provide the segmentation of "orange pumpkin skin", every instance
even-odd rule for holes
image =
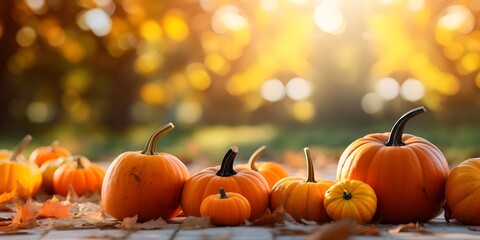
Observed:
[[[49,194],[53,194],[55,193],[53,181],[55,172],[59,167],[65,163],[72,161],[73,161],[73,158],[69,157],[65,158],[66,157],[61,157],[57,159],[52,159],[48,160],[41,165],[40,170],[42,174],[42,183],[41,185],[45,192]]]
[[[270,189],[281,179],[288,176],[288,172],[279,164],[274,162],[255,162],[264,151],[266,147],[262,146],[253,153],[250,158],[246,165],[240,165],[243,167],[247,167],[260,173],[264,177],[268,184]]]
[[[353,220],[359,224],[365,224],[371,221],[376,211],[377,199],[374,190],[367,184],[357,180],[347,180],[336,183],[328,189],[325,195],[324,206],[330,218],[335,221],[347,219]]]
[[[456,219],[464,224],[475,225],[480,225],[480,203],[480,158],[473,158],[471,159],[467,159],[452,170],[447,178],[445,190],[446,198],[446,210],[450,212],[452,218]]]
[[[72,156],[76,160],[71,162],[64,164],[57,169],[54,174],[53,183],[55,192],[63,196],[67,196],[69,189],[70,184],[75,191],[78,196],[81,196],[92,193],[100,192],[105,172],[99,165],[92,163],[86,157],[82,156]]]
[[[17,162],[18,158],[23,150],[30,142],[32,138],[29,134],[22,139],[22,140],[18,147],[13,151],[9,158],[0,161],[0,194],[15,191],[17,195],[17,197],[25,199],[34,196],[37,192],[40,186],[42,181],[42,177],[41,173],[39,169],[36,165],[25,162]]]
[[[309,148],[304,149],[306,155],[308,172],[307,178],[289,177],[284,178],[277,182],[272,189],[270,197],[270,207],[272,212],[282,206],[286,212],[292,216],[297,221],[301,223],[302,219],[309,221],[315,221],[321,223],[325,223],[331,221],[324,207],[324,196],[326,192],[334,183],[333,181],[322,179],[315,179],[313,165]]]
[[[365,182],[373,188],[378,197],[377,209],[374,219],[386,223],[394,223],[425,222],[439,215],[445,202],[444,193],[444,188],[448,172],[448,164],[442,152],[433,144],[422,138],[407,134],[402,134],[406,121],[417,114],[426,110],[422,107],[412,110],[401,117],[393,127],[391,133],[384,133],[370,134],[353,142],[346,149],[340,158],[337,170],[337,181],[350,180],[359,180]]]
[[[72,155],[69,150],[59,145],[58,141],[54,141],[51,146],[42,146],[37,148],[31,153],[29,157],[29,161],[36,164],[39,167],[41,167],[43,163],[47,161],[52,159],[56,159],[62,157],[68,157]]]
[[[251,208],[249,203],[247,199],[240,194],[232,192],[225,193],[223,188],[220,188],[220,194],[215,194],[209,196],[203,200],[200,208],[201,216],[209,216],[212,224],[216,226],[232,226],[239,225],[245,222],[245,220],[249,219],[251,212]]]
[[[230,192],[235,192],[241,194],[248,200],[251,207],[251,211],[250,220],[255,220],[264,214],[268,208],[269,204],[269,189],[268,184],[261,174],[248,168],[240,167],[233,168],[233,162],[238,150],[235,146],[228,151],[223,160],[221,166],[211,167],[205,169],[195,174],[188,179],[183,190],[181,205],[183,212],[188,216],[201,216],[200,209],[202,201],[207,197],[218,192],[219,187],[223,187]]]
[[[185,183],[189,177],[189,172],[185,165],[176,157],[167,153],[158,153],[154,150],[159,137],[166,132],[173,129],[173,124],[170,123],[156,131],[148,141],[143,152],[135,152],[131,151],[122,153],[112,162],[107,171],[102,188],[102,203],[108,213],[113,217],[117,219],[138,216],[138,221],[144,222],[149,220],[161,218],[167,221],[180,213],[180,203],[182,190]]]

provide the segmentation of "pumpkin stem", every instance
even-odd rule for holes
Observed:
[[[157,155],[156,148],[156,147],[159,137],[166,133],[174,128],[174,126],[171,122],[158,129],[151,135],[146,144],[144,149],[141,153],[141,154],[150,155]]]
[[[248,166],[249,166],[251,170],[258,171],[257,167],[255,165],[256,160],[262,155],[266,148],[266,146],[262,146],[256,150],[250,157],[248,162]]]
[[[59,142],[58,140],[54,140],[50,146],[52,154],[54,151],[55,153],[56,148],[59,146]]]
[[[225,192],[224,188],[222,187],[221,186],[219,190],[220,194],[220,199],[227,199],[228,197]]]
[[[385,144],[387,146],[405,146],[405,144],[402,140],[402,136],[403,134],[404,128],[408,120],[420,113],[426,112],[426,111],[425,107],[421,106],[413,109],[409,111],[402,116],[397,121],[394,125],[392,129],[388,140]]]
[[[350,200],[352,198],[352,194],[347,191],[348,190],[343,190],[343,198],[346,200]]]
[[[21,154],[26,147],[31,141],[32,140],[32,136],[28,134],[24,137],[16,148],[13,152],[11,157],[10,160],[15,161],[16,161],[19,154]]]
[[[236,146],[232,146],[228,151],[224,157],[222,161],[220,169],[217,171],[216,175],[219,176],[226,177],[231,176],[237,174],[237,173],[233,168],[233,163],[236,156],[238,152],[238,148]]]
[[[305,182],[308,182],[315,183],[314,168],[312,159],[310,151],[310,149],[306,147],[307,148],[304,148],[305,155],[306,159],[307,169],[307,177]]]
[[[81,157],[77,155],[75,156],[74,157],[74,161],[78,162],[77,163],[77,169],[84,169],[85,167],[86,166],[82,163],[81,158]]]

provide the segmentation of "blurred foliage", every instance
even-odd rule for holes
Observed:
[[[207,149],[217,154],[220,148],[233,144],[242,144],[253,151],[257,144],[269,143],[278,149],[317,144],[339,149],[369,131],[389,131],[388,127],[379,129],[376,122],[386,126],[407,110],[422,103],[430,110],[426,120],[418,120],[418,130],[429,129],[425,134],[443,146],[470,152],[479,139],[475,123],[480,120],[480,59],[480,2],[472,0],[441,1],[409,0],[364,0],[356,1],[334,0],[262,0],[258,1],[204,0],[158,1],[148,0],[10,0],[0,2],[0,127],[5,146],[14,146],[16,139],[27,133],[38,136],[36,145],[46,144],[58,138],[75,151],[100,154],[108,147],[111,153],[142,145],[151,132],[168,121],[173,121],[179,128],[173,132],[165,145],[195,149]]]

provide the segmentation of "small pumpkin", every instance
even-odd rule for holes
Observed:
[[[264,152],[266,148],[265,146],[262,146],[256,150],[250,157],[248,162],[245,166],[251,169],[260,173],[266,180],[268,184],[270,189],[273,187],[276,182],[283,178],[288,176],[288,172],[278,163],[274,162],[256,162],[259,158]]]
[[[233,192],[227,192],[227,194],[222,186],[219,190],[220,194],[214,194],[209,196],[202,201],[200,209],[201,216],[209,216],[212,224],[218,226],[232,226],[239,225],[245,222],[245,220],[249,219],[251,212],[251,208],[249,202],[245,197],[240,194]]]
[[[282,206],[286,213],[290,214],[296,221],[301,222],[303,219],[309,221],[315,221],[321,223],[325,223],[331,221],[325,210],[324,205],[324,197],[326,192],[334,183],[333,181],[322,179],[315,179],[313,162],[309,148],[304,148],[307,168],[307,175],[306,179],[298,177],[287,177],[280,180],[273,186],[270,197],[270,207],[272,212]]]
[[[36,164],[39,167],[41,167],[43,163],[47,161],[47,160],[56,159],[62,157],[68,157],[72,155],[69,150],[64,147],[60,146],[58,141],[53,141],[51,145],[49,146],[42,146],[37,148],[31,153],[29,157],[29,161]]]
[[[172,154],[162,152],[156,153],[156,147],[159,137],[174,128],[174,124],[170,123],[155,131],[148,140],[144,149],[142,152],[130,151],[120,154],[112,163],[108,168],[102,188],[102,203],[108,213],[113,217],[117,219],[138,216],[138,221],[144,222],[149,220],[161,218],[165,220],[168,220],[178,215],[180,211],[180,203],[182,190],[186,181],[189,177],[189,173],[184,163]]]
[[[41,165],[40,170],[42,174],[42,187],[45,191],[46,193],[50,194],[54,194],[55,192],[53,183],[54,175],[55,171],[62,165],[65,163],[70,162],[74,160],[74,158],[70,157],[61,157],[57,159],[52,159],[48,160]]]
[[[92,163],[89,159],[84,156],[79,155],[75,155],[70,158],[72,158],[71,162],[65,163],[58,168],[54,173],[53,182],[55,192],[63,196],[67,196],[70,186],[71,185],[77,195],[80,196],[93,193],[100,192],[105,172],[99,165]]]
[[[403,133],[407,121],[418,114],[426,111],[424,107],[418,107],[404,114],[395,124],[390,132],[370,134],[351,143],[341,155],[337,170],[337,181],[350,180],[360,180],[368,184],[374,189],[378,200],[376,213],[374,218],[384,223],[392,223],[397,224],[415,222],[425,222],[439,215],[445,202],[444,191],[445,184],[448,173],[448,164],[443,154],[435,145],[424,139],[413,135]]]
[[[472,158],[464,161],[454,168],[450,173],[447,179],[445,188],[446,200],[446,206],[445,217],[448,221],[451,218],[456,219],[464,224],[475,225],[480,225],[480,205],[478,204],[480,201],[480,158]]]
[[[331,219],[337,221],[337,220],[350,219],[359,224],[365,224],[371,221],[376,211],[377,200],[375,192],[369,185],[358,180],[345,180],[336,183],[329,188],[325,194],[324,205],[327,213]]]
[[[20,155],[23,150],[30,142],[32,138],[29,134],[23,138],[21,142],[18,146],[12,153],[12,154],[8,160],[4,159],[5,160],[0,161],[0,194],[5,193],[11,192],[15,191],[18,198],[28,198],[34,196],[38,190],[41,184],[42,180],[42,176],[40,171],[38,167],[34,164],[26,162],[21,162],[17,161],[17,157]]]
[[[219,187],[223,187],[227,189],[231,192],[235,192],[241,194],[249,201],[251,208],[250,220],[255,220],[264,214],[268,208],[269,202],[269,189],[268,184],[260,173],[244,167],[233,167],[235,158],[238,152],[238,148],[234,146],[230,148],[224,157],[220,166],[206,168],[190,177],[186,183],[182,195],[181,207],[184,213],[188,216],[201,216],[200,209],[202,201],[207,197],[218,192]]]

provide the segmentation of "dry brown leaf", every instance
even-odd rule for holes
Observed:
[[[12,220],[11,224],[10,224],[6,226],[2,226],[0,227],[0,231],[14,231],[18,229],[21,229],[34,228],[36,224],[36,218],[38,214],[38,211],[35,205],[33,204],[31,199],[28,199],[23,205],[16,203],[17,214]]]
[[[378,227],[374,225],[360,225],[356,224],[355,227],[354,235],[369,236],[380,236],[381,234],[380,228],[379,230]]]
[[[392,234],[402,232],[412,232],[424,234],[433,234],[433,233],[425,228],[422,224],[418,223],[407,223],[409,224],[405,224],[399,225],[393,228],[388,230],[388,232]]]
[[[472,226],[468,227],[469,230],[474,231],[480,231],[480,226]]]
[[[339,221],[322,225],[313,233],[309,235],[304,239],[308,240],[346,240],[348,239],[353,235],[354,231],[353,223],[351,221],[347,220],[341,220],[343,221]]]
[[[0,205],[2,205],[11,202],[15,199],[16,199],[17,195],[17,191],[15,189],[10,192],[5,192],[1,194],[0,195]]]
[[[180,229],[198,229],[207,228],[210,224],[210,217],[196,217],[190,216],[181,224]]]
[[[155,220],[151,220],[143,223],[137,223],[138,217],[136,214],[134,217],[128,218],[124,218],[119,228],[124,230],[131,231],[144,230],[159,229],[163,227],[163,226],[167,224],[168,223],[161,218],[161,217]]]
[[[296,223],[296,221],[289,214],[285,212],[284,207],[280,206],[272,213],[268,212],[261,217],[252,222],[247,222],[247,225],[256,226],[267,226],[271,227],[280,226],[284,225],[286,221],[292,223]]]
[[[72,216],[71,212],[70,212],[72,204],[65,202],[60,202],[54,195],[51,199],[47,200],[41,208],[40,208],[38,217],[62,218],[71,218]]]

